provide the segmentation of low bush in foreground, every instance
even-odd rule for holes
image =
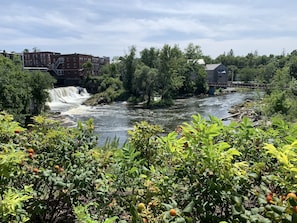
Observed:
[[[261,222],[296,222],[297,216],[296,178],[297,166],[297,125],[274,118],[269,126],[254,127],[252,122],[245,117],[241,123],[233,122],[226,126],[219,119],[212,117],[207,120],[195,115],[190,123],[184,123],[175,130],[165,136],[161,127],[143,122],[135,124],[134,129],[130,131],[128,143],[121,148],[116,148],[113,143],[99,148],[97,137],[93,134],[94,126],[92,120],[78,124],[76,128],[63,128],[56,122],[37,115],[34,119],[34,124],[27,129],[22,128],[9,114],[0,113],[0,222],[86,222],[90,223],[101,222],[109,223],[114,222]]]

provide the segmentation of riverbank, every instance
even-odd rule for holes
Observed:
[[[263,116],[261,111],[259,108],[259,101],[253,101],[248,99],[244,102],[233,106],[229,110],[230,115],[224,118],[222,118],[223,121],[230,120],[236,121],[237,122],[241,122],[245,116],[246,117],[249,118],[254,124],[254,126],[258,126],[263,118]]]

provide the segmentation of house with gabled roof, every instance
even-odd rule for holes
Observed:
[[[206,64],[206,67],[205,67],[207,74],[207,83],[223,84],[227,84],[228,80],[228,71],[227,67],[220,63],[218,64]]]

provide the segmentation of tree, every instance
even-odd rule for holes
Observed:
[[[289,65],[289,71],[290,75],[296,79],[297,79],[297,56],[294,56],[290,58]]]
[[[35,47],[32,48],[33,52],[39,52],[41,50],[39,48]]]
[[[240,69],[239,73],[239,77],[240,81],[246,82],[253,81],[256,75],[257,70],[253,68],[250,68],[246,67],[241,69]]]
[[[151,68],[157,68],[159,64],[159,60],[158,58],[159,54],[159,50],[158,50],[153,47],[152,47],[149,49],[146,48],[140,52],[141,58],[140,58],[143,63]]]
[[[183,85],[181,89],[181,93],[186,94],[198,94],[205,93],[206,89],[206,71],[203,65],[197,64],[198,63],[187,62],[184,69],[185,70],[183,75],[184,77],[183,81]]]
[[[149,66],[139,64],[136,69],[135,74],[133,78],[133,84],[134,92],[138,92],[137,93],[143,100],[147,100],[147,106],[148,108],[151,104],[151,98],[153,97],[153,93],[155,89],[156,80],[157,74],[158,73],[157,69],[148,67]]]
[[[123,66],[123,70],[121,72],[123,84],[127,92],[132,93],[132,80],[135,70],[136,66],[135,62],[136,48],[137,47],[133,46],[128,50],[130,51],[128,55],[125,55],[122,59]]]
[[[185,50],[185,55],[186,59],[190,59],[194,60],[197,59],[201,59],[202,57],[202,51],[200,46],[196,45],[192,44],[194,43],[189,43]]]
[[[23,71],[21,66],[17,59],[11,60],[5,57],[0,56],[0,110],[4,110],[14,115],[15,119],[20,122],[25,123],[25,117],[29,115],[35,115],[40,114],[49,96],[47,90],[47,89],[51,87],[56,80],[48,73],[43,73],[39,71],[33,72]]]
[[[48,73],[39,71],[33,71],[35,72],[27,73],[29,77],[29,85],[31,90],[32,100],[33,109],[32,112],[33,115],[37,115],[41,113],[43,111],[44,107],[45,104],[49,97],[49,92],[46,90],[52,88],[56,80]]]
[[[82,66],[82,68],[86,71],[86,75],[89,76],[93,74],[93,65],[91,61],[89,61],[85,62]]]
[[[165,44],[160,52],[160,64],[158,78],[158,86],[159,92],[161,96],[161,100],[166,103],[171,103],[172,96],[175,92],[178,89],[182,86],[183,82],[183,76],[179,74],[183,67],[186,63],[186,62],[181,51],[176,45],[172,48],[167,44]]]
[[[261,82],[268,83],[270,83],[272,80],[273,76],[274,76],[276,71],[276,67],[274,63],[270,63],[266,65],[259,66],[259,75],[257,76],[257,80]]]
[[[28,78],[20,68],[14,64],[12,60],[2,56],[0,56],[0,110],[4,110],[14,115],[16,120],[20,121],[24,121],[24,116],[29,113],[30,106],[30,102],[31,96],[30,87],[28,84]]]

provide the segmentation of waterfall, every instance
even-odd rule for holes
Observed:
[[[50,100],[47,104],[49,104],[48,105],[52,111],[59,111],[66,110],[72,107],[78,106],[84,102],[84,101],[90,97],[90,95],[86,90],[85,88],[71,86],[69,87],[62,87],[56,88],[49,90]]]

